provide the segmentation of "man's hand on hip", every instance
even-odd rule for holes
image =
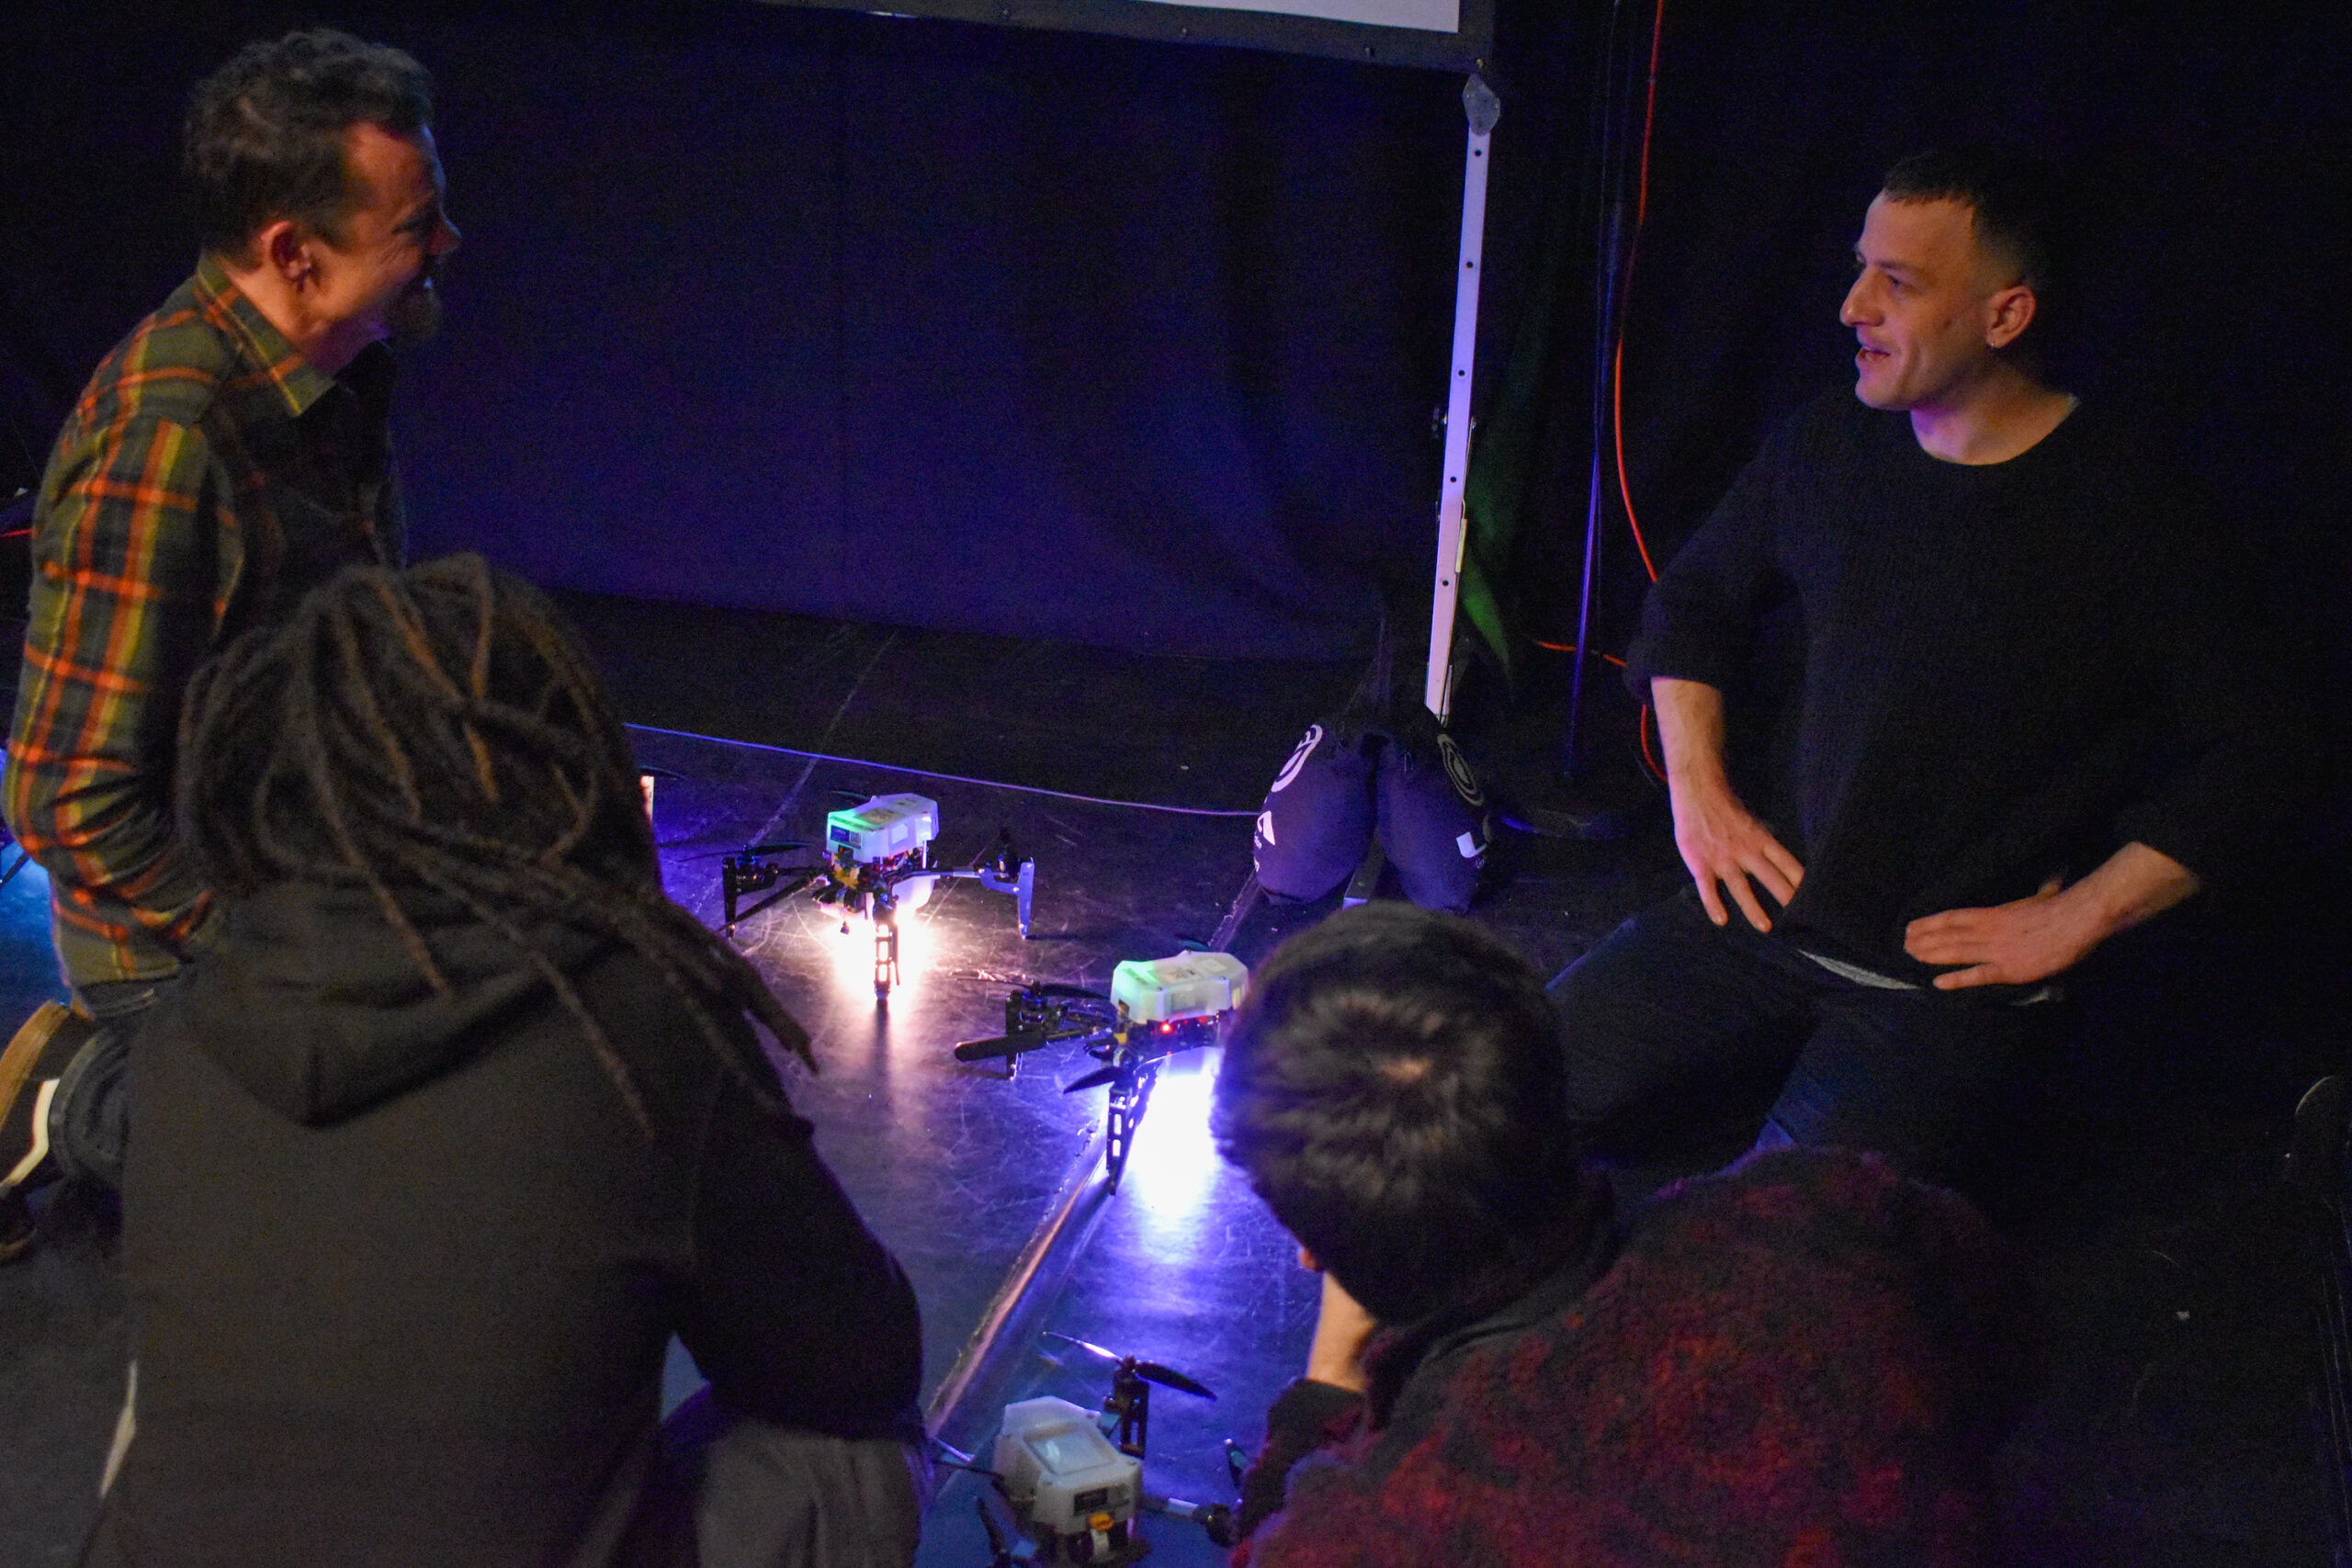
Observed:
[[[2083,911],[2064,897],[2059,880],[2053,877],[2031,897],[1998,906],[1950,910],[1913,921],[1906,927],[1905,951],[1924,964],[1962,966],[1935,977],[1935,987],[1949,990],[1990,984],[2030,984],[2071,967],[2096,946],[2098,939],[2083,917]]]
[[[1729,784],[1724,761],[1723,694],[1712,684],[1660,676],[1650,683],[1669,785],[1677,845],[1711,920],[1721,927],[1729,921],[1721,890],[1727,890],[1755,931],[1769,931],[1771,923],[1756,895],[1758,886],[1785,907],[1804,874],[1801,863],[1744,806]]]
[[[2110,936],[2177,904],[2199,889],[2199,878],[2177,862],[2146,845],[2136,842],[2124,845],[2087,876],[2067,887],[2054,876],[2030,897],[1995,907],[1951,910],[1913,920],[1905,930],[1905,952],[1924,964],[1955,966],[1934,979],[1935,987],[1949,990],[1989,984],[2030,984],[2069,969]]]
[[[1757,895],[1758,886],[1782,907],[1792,898],[1804,872],[1801,863],[1728,788],[1677,784],[1671,792],[1676,843],[1710,919],[1720,927],[1729,921],[1723,892],[1726,891],[1754,930],[1766,932],[1772,926]]]

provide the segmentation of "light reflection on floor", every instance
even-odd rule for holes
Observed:
[[[797,895],[741,915],[731,937],[814,1037],[822,1073],[787,1072],[794,1105],[818,1125],[818,1145],[871,1224],[906,1265],[925,1309],[926,1393],[939,1383],[1025,1244],[1049,1215],[1106,1111],[1106,1089],[1061,1090],[1098,1064],[1073,1043],[1023,1056],[1017,1074],[953,1060],[954,1043],[1002,1032],[1004,998],[1014,987],[1050,980],[1107,989],[1115,963],[1180,953],[1210,935],[1249,868],[1249,821],[1179,818],[925,781],[942,806],[941,863],[964,865],[1006,827],[1038,856],[1034,936],[1022,938],[1012,901],[967,881],[943,881],[931,901],[902,900],[899,984],[885,1005],[876,1005],[871,924]],[[1265,1407],[1302,1363],[1318,1292],[1288,1239],[1215,1150],[1206,1123],[1218,1053],[1192,1049],[1165,1062],[1119,1191],[1089,1212],[1101,1216],[1022,1330],[1006,1337],[1005,1387],[982,1406],[1046,1392],[1093,1405],[1106,1390],[1103,1368],[1048,1361],[1036,1334],[1045,1326],[1180,1367],[1218,1391],[1216,1403],[1171,1396],[1156,1405],[1148,1478],[1157,1491],[1216,1501],[1229,1490],[1220,1445],[1229,1436],[1254,1446]],[[668,770],[656,805],[668,886],[680,902],[714,925],[720,917],[719,856],[776,836],[811,838],[831,805],[909,787],[906,774],[669,736],[639,736],[640,758]],[[989,1560],[968,1490],[943,1501],[927,1528],[922,1568],[974,1568]],[[1153,1561],[1175,1568],[1203,1568],[1223,1558],[1194,1525],[1156,1521]]]
[[[1135,1140],[1119,1194],[1120,1201],[1140,1212],[1146,1234],[1190,1236],[1214,1185],[1218,1157],[1208,1127],[1210,1101],[1221,1052],[1213,1048],[1182,1053],[1164,1063]]]

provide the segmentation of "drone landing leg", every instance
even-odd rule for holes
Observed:
[[[1131,1152],[1133,1141],[1148,1108],[1150,1091],[1156,1079],[1158,1063],[1155,1059],[1135,1066],[1130,1073],[1113,1084],[1109,1099],[1106,1165],[1110,1190],[1115,1192]]]
[[[875,987],[877,1002],[886,1000],[899,979],[899,932],[893,918],[887,914],[877,915],[875,923],[876,946],[875,967]]]
[[[1150,1387],[1131,1364],[1124,1363],[1114,1373],[1112,1408],[1117,1418],[1116,1445],[1120,1450],[1139,1460],[1146,1458]]]

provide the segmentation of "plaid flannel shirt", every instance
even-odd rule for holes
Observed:
[[[241,631],[281,618],[302,593],[350,561],[399,563],[403,525],[385,424],[392,366],[387,351],[372,345],[335,378],[312,367],[207,256],[194,276],[101,363],[55,445],[34,514],[31,592],[23,671],[1,794],[10,828],[51,876],[55,944],[70,984],[165,976],[201,942],[210,900],[175,839],[170,782],[182,694],[198,663]]]

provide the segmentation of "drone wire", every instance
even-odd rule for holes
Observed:
[[[1193,817],[1231,818],[1258,817],[1258,808],[1236,809],[1206,808],[1103,798],[1038,786],[1001,782],[752,742],[729,740],[724,743],[773,753],[913,775],[919,777],[1045,796],[1084,804]],[[630,729],[689,739],[713,739],[647,725],[630,725]]]

